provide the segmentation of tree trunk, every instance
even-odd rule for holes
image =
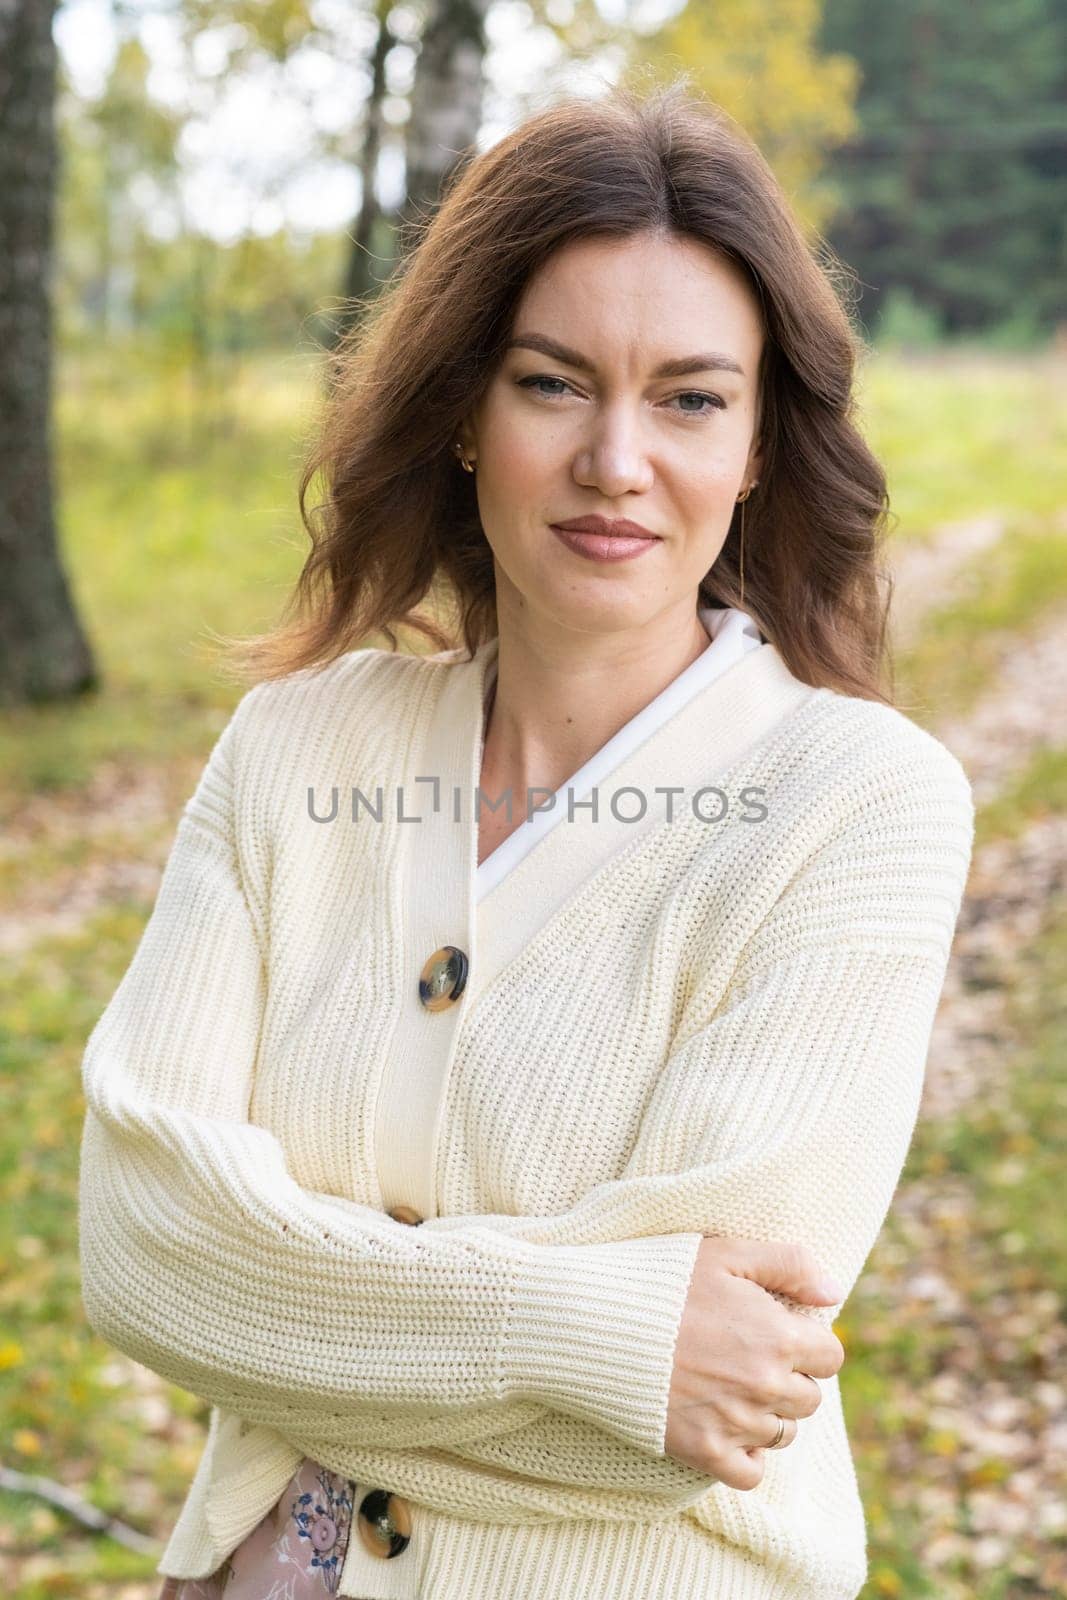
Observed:
[[[57,157],[54,118],[56,59],[52,30],[54,0],[0,0],[0,568],[0,702],[12,705],[65,697],[97,686],[93,657],[76,615],[58,551],[53,505],[51,437],[51,285],[54,199]]]
[[[416,65],[406,140],[406,199],[400,215],[401,225],[431,214],[438,204],[445,179],[476,140],[481,120],[484,82],[485,18],[490,0],[431,0],[423,30]]]
[[[371,66],[371,88],[364,114],[364,136],[360,162],[361,204],[349,256],[344,292],[346,299],[351,302],[362,298],[375,289],[385,274],[374,272],[371,251],[375,224],[380,214],[375,185],[376,172],[381,148],[382,107],[386,91],[385,61],[394,40],[389,30],[387,19],[393,0],[376,0],[375,8],[378,30]],[[347,305],[338,321],[335,338],[352,319],[356,307]]]
[[[406,227],[427,217],[437,208],[444,182],[456,163],[475,144],[482,116],[485,18],[491,0],[428,0],[415,69],[405,141],[406,195],[401,209],[387,218],[402,252]],[[372,276],[371,231],[379,213],[373,189],[373,175],[381,140],[381,101],[385,92],[385,57],[393,42],[384,22],[390,5],[379,6],[380,30],[373,65],[373,84],[367,110],[364,154],[362,159],[363,197],[344,293],[351,298],[374,288],[388,273]],[[337,337],[359,312],[350,306],[337,329]]]

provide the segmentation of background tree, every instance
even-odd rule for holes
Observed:
[[[163,199],[180,208],[177,147],[185,119],[149,96],[147,84],[152,62],[137,37],[122,38],[100,97],[90,101],[79,100],[65,72],[60,72],[57,104],[66,170],[62,171],[60,215],[64,248],[78,277],[84,333],[103,337],[140,325],[151,288],[155,237],[147,226],[148,213]]]
[[[977,330],[1011,318],[1046,332],[1067,313],[1067,10],[1061,0],[969,0],[900,0],[892,6],[871,6],[863,0],[827,0],[819,39],[824,48],[852,55],[861,67],[857,130],[838,153],[836,164],[843,203],[830,228],[831,242],[858,270],[865,285],[861,307],[865,322],[876,323],[889,290],[924,307],[947,334]]]
[[[416,228],[436,207],[446,178],[466,150],[475,144],[482,121],[486,43],[485,23],[491,0],[428,0],[422,11],[404,131],[405,193],[400,207],[387,218],[391,246],[387,269],[403,247],[410,225]],[[386,86],[386,62],[396,38],[389,31],[390,6],[383,0],[377,0],[378,34],[372,58],[371,86],[364,113],[364,145],[360,169],[362,198],[354,233],[344,289],[348,301],[337,317],[334,333],[337,339],[360,312],[355,299],[374,289],[388,273],[375,270],[371,246],[380,211],[374,176],[381,147],[382,107]]]
[[[53,0],[5,0],[0,6],[0,563],[0,699],[11,704],[47,699],[85,690],[96,684],[96,672],[88,642],[77,617],[59,554],[54,512],[51,432],[52,378],[51,290],[56,149],[54,118],[56,55],[52,32]]]
[[[859,129],[854,104],[859,78],[857,66],[850,56],[818,42],[821,0],[721,0],[709,7],[693,1],[650,37],[632,37],[628,72],[642,71],[645,62],[655,78],[667,78],[685,70],[696,87],[734,116],[758,145],[808,226],[819,230],[841,202],[840,192],[826,171],[828,155]]]

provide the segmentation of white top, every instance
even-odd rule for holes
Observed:
[[[476,879],[476,897],[479,902],[527,855],[534,845],[566,818],[568,791],[573,805],[584,799],[654,732],[703,688],[752,649],[759,648],[762,639],[754,619],[737,608],[698,607],[698,615],[710,637],[707,649],[601,747],[555,794],[552,803],[524,818],[516,829],[478,865]],[[486,676],[486,706],[496,680],[497,659],[494,655]]]

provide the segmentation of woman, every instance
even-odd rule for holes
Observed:
[[[971,854],[972,791],[957,761],[885,696],[878,553],[886,515],[885,480],[851,419],[855,335],[761,156],[723,117],[676,86],[648,97],[557,104],[469,163],[340,361],[324,428],[299,490],[313,545],[299,588],[303,615],[245,651],[259,679],[240,701],[184,810],[154,910],[130,967],[86,1046],[80,1235],[87,1316],[102,1336],[212,1405],[206,1450],[159,1569],[174,1600],[344,1594],[372,1600],[616,1600],[620,1596],[853,1599],[865,1582],[865,1529],[836,1381],[844,1352],[830,1325],[878,1236],[911,1139],[929,1039]],[[423,635],[436,653],[397,652],[395,624]],[[322,468],[328,495],[310,517],[305,492]],[[454,603],[464,643],[431,619]]]

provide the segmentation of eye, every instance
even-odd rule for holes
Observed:
[[[700,391],[686,391],[671,398],[676,400],[693,399],[703,400],[709,402],[710,406],[716,409],[726,409],[725,403],[720,396]],[[693,409],[682,407],[681,415],[702,417],[707,414],[707,408]]]
[[[561,378],[544,375],[532,375],[516,380],[519,386],[531,389],[540,384],[558,384],[566,388],[570,387]],[[540,390],[535,390],[535,392],[541,393],[544,398],[557,398],[559,394],[553,395],[546,394]]]

